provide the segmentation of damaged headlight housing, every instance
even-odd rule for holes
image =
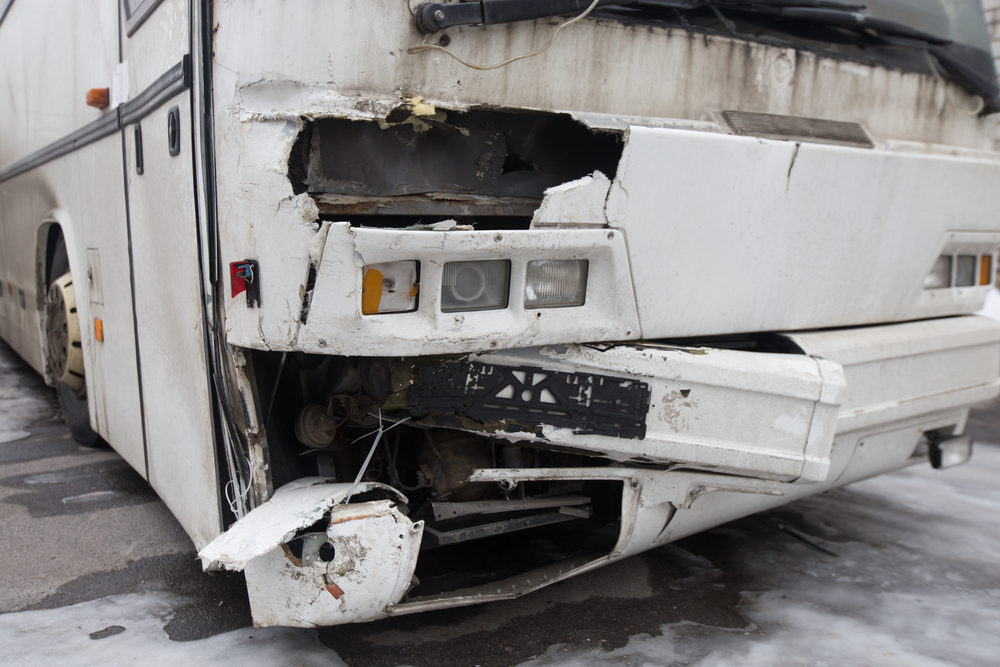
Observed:
[[[588,260],[537,260],[529,262],[527,266],[524,296],[524,307],[528,309],[582,306],[585,302],[589,264]]]
[[[508,303],[510,271],[511,264],[510,260],[489,260],[485,261],[472,261],[446,262],[443,267],[441,298],[441,312],[457,312],[499,309],[505,309]]]

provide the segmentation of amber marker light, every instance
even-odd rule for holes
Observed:
[[[103,324],[102,320],[98,318],[94,318],[94,334],[97,341],[104,342],[103,331]]]
[[[373,315],[378,313],[382,295],[383,279],[383,274],[377,269],[369,268],[364,273],[362,289],[362,313],[365,315]]]
[[[980,276],[979,285],[989,285],[993,283],[992,254],[982,254],[980,262]]]
[[[88,91],[86,95],[86,105],[100,109],[108,108],[109,104],[109,88],[95,88]]]

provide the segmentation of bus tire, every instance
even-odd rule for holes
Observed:
[[[90,426],[79,321],[77,314],[75,294],[64,241],[61,235],[57,242],[49,274],[49,291],[47,297],[46,330],[48,345],[47,353],[49,367],[55,380],[57,396],[67,425],[77,443],[89,447],[99,447],[104,445],[103,439]]]

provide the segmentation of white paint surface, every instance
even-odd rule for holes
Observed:
[[[38,420],[50,416],[56,408],[51,398],[35,395],[6,380],[0,387],[0,444],[22,440],[30,437],[31,433],[25,429]],[[9,377],[15,368],[7,353],[0,358],[0,376]]]

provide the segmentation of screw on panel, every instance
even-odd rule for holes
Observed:
[[[614,232],[609,232],[607,236],[608,239],[611,240],[614,238]]]
[[[497,347],[498,343],[498,341],[496,340],[492,340],[490,343],[490,347],[493,348]]]
[[[500,242],[501,242],[503,238],[502,234],[499,234],[499,233],[494,236],[494,241],[499,243]]]

